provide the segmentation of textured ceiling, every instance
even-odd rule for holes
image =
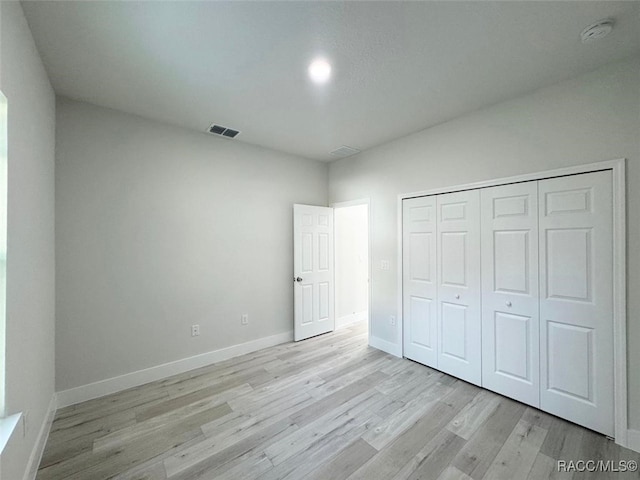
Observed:
[[[333,160],[328,153],[341,145],[366,149],[477,109],[546,86],[640,52],[640,2],[186,2],[30,2],[22,2],[25,13],[54,87],[58,94],[200,131],[214,122],[243,131],[236,140],[316,159]],[[587,25],[608,16],[616,19],[614,33],[599,42],[586,45],[579,41],[580,31]],[[306,76],[307,65],[319,54],[333,63],[333,80],[322,88],[311,83]]]

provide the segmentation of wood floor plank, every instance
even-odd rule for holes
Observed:
[[[237,442],[232,443],[228,446],[216,452],[200,448],[193,448],[185,450],[178,455],[167,458],[164,463],[168,478],[172,480],[193,480],[203,478],[214,478],[223,472],[222,467],[235,460],[245,460],[248,454],[265,442],[285,437],[299,429],[288,417],[278,422],[265,427]]]
[[[325,480],[329,479],[336,480],[344,480],[359,468],[377,453],[378,451],[361,438],[360,437],[342,450],[338,455],[315,470],[307,476],[307,480]]]
[[[393,478],[393,480],[426,480],[436,478],[448,467],[450,462],[465,444],[466,440],[460,437],[446,429],[443,429],[418,452]]]
[[[557,468],[557,461],[539,452],[526,478],[529,480],[552,479],[557,477],[554,476]]]
[[[521,419],[517,424],[507,439],[493,462],[483,477],[488,480],[511,480],[515,478],[526,478],[534,463],[539,452],[541,446],[547,434],[547,430],[543,429]]]
[[[273,466],[266,454],[263,453],[251,456],[239,463],[235,465],[227,471],[216,473],[214,477],[204,476],[201,480],[208,480],[212,478],[216,480],[250,480],[262,478],[264,474],[273,468]]]
[[[320,375],[327,383],[338,378],[351,374],[359,369],[359,368],[368,366],[372,360],[375,360],[385,356],[383,352],[375,349],[368,349],[363,357],[352,362],[348,362],[346,365],[342,365],[325,372]]]
[[[613,466],[617,466],[621,455],[625,455],[623,449],[615,444],[614,441],[594,432],[586,429],[583,433],[577,455],[579,459],[601,462],[602,467],[598,469],[588,469],[583,472],[578,472],[574,473],[573,478],[584,480],[596,479],[600,480],[621,479],[636,479],[640,478],[640,472],[621,472],[614,469]]]
[[[156,457],[173,448],[202,436],[202,432],[198,429],[185,432],[181,431],[182,427],[176,426],[175,429],[165,429],[155,433],[147,438],[139,438],[116,449],[108,450],[97,453],[87,452],[39,470],[36,480],[102,480],[110,478],[126,471],[152,458]]]
[[[347,447],[353,440],[372,427],[379,420],[374,414],[356,416],[352,421],[346,422],[338,428],[339,434],[330,433],[308,443],[305,448],[276,466],[261,476],[261,480],[291,480],[306,479],[311,472],[335,457],[337,453]]]
[[[422,371],[417,371],[413,369],[407,369],[403,371],[388,377],[387,379],[381,382],[376,388],[381,392],[388,395],[392,395],[403,396],[409,392],[418,385],[430,385],[442,377],[442,374],[433,374],[427,368]]]
[[[166,472],[162,460],[154,462],[150,465],[143,468],[137,466],[120,474],[113,478],[113,480],[166,480]]]
[[[501,402],[484,424],[480,427],[454,459],[451,464],[471,477],[478,480],[482,478],[493,461],[524,412],[526,406],[502,396]]]
[[[334,408],[309,423],[300,424],[296,423],[301,428],[292,435],[282,441],[268,446],[265,450],[271,461],[275,466],[304,450],[319,439],[327,435],[336,436],[344,435],[344,433],[355,426],[366,423],[373,415],[370,407],[382,400],[382,395],[372,388],[346,402],[334,405]]]
[[[88,451],[92,450],[94,440],[135,424],[135,413],[133,409],[128,409],[122,412],[117,412],[106,417],[102,417],[79,425],[62,429],[58,429],[50,433],[40,464],[40,468],[46,467]]]
[[[440,400],[409,428],[400,435],[397,439],[382,450],[348,478],[352,480],[369,480],[373,478],[393,478],[428,442],[432,438],[447,425],[450,420],[478,393],[476,388],[463,383],[455,390],[458,394],[458,400],[450,399],[449,403]]]
[[[253,391],[253,387],[246,381],[252,379],[241,375],[239,378],[219,384],[208,386],[186,394],[178,396],[172,396],[165,400],[152,406],[142,406],[135,409],[137,422],[141,422],[208,398],[219,396],[227,401],[247,393]]]
[[[445,470],[436,480],[469,480],[472,478],[467,475],[456,468],[450,465]]]
[[[325,413],[332,410],[352,398],[372,388],[382,379],[388,377],[380,372],[375,372],[357,381],[316,402],[309,407],[302,410],[296,414],[292,415],[292,419],[297,425],[302,426],[306,425]]]
[[[268,406],[302,390],[307,390],[325,382],[313,373],[305,372],[301,372],[290,377],[278,379],[269,384],[254,390],[245,395],[233,399],[229,401],[230,406],[236,411],[244,411],[246,412],[255,411]]]
[[[144,405],[152,405],[167,398],[169,394],[165,391],[154,391],[148,394],[142,394],[137,390],[134,395],[129,395],[129,391],[126,390],[124,398],[120,399],[115,395],[109,395],[107,400],[98,399],[85,402],[92,405],[88,407],[84,406],[76,408],[68,407],[56,413],[52,426],[52,431],[56,431],[62,429],[68,429],[77,426],[83,425],[89,422]]]
[[[404,405],[375,428],[367,432],[362,438],[379,451],[391,442],[404,431],[408,429],[412,425],[439,401],[443,399],[452,389],[440,384],[436,384],[430,388],[411,399]]]
[[[446,427],[450,431],[458,436],[468,440],[497,408],[500,402],[500,397],[492,392],[484,390],[479,393]]]
[[[339,390],[373,373],[377,372],[383,374],[382,370],[385,364],[389,361],[387,357],[380,357],[373,360],[367,364],[356,369],[346,372],[341,377],[336,377],[315,388],[310,394],[319,399],[334,393]]]
[[[371,429],[379,419],[374,415],[371,414],[367,415],[362,415],[344,429],[340,435],[326,435],[313,443],[306,449],[277,466],[274,466],[273,470],[265,475],[264,480],[295,480],[306,479],[316,469],[335,458],[337,453],[343,450],[355,439],[361,436],[363,432]],[[278,469],[282,467],[290,472],[284,476]]]
[[[578,460],[579,449],[585,430],[576,425],[561,419],[553,417],[547,435],[540,450],[541,453],[555,460]]]
[[[232,411],[227,403],[219,404],[218,399],[210,401],[206,400],[193,404],[184,407],[116,431],[105,436],[94,440],[93,449],[94,453],[110,449],[117,447],[121,444],[131,442],[138,438],[152,435],[153,433],[173,425],[180,426],[187,430],[198,428],[204,423],[224,416],[228,414]]]

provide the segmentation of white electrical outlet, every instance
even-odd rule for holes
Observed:
[[[390,262],[387,260],[382,260],[380,263],[380,269],[383,270],[390,270]]]
[[[395,326],[396,324],[396,320],[395,316],[390,316],[389,321],[389,322],[391,326]]]
[[[248,314],[242,314],[241,319],[241,324],[244,325],[248,325]]]
[[[200,326],[197,324],[191,326],[191,336],[194,337],[199,336],[200,334]]]

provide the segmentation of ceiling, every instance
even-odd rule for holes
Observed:
[[[57,94],[203,132],[213,122],[242,131],[236,140],[319,160],[334,160],[329,152],[344,144],[364,150],[483,107],[557,82],[640,52],[640,2],[595,1],[591,2],[195,2],[76,2],[26,1],[22,5],[54,88]],[[608,16],[617,21],[613,33],[596,43],[582,44],[578,35],[585,26]],[[329,83],[320,87],[307,79],[307,65],[319,54],[331,61],[334,75]]]

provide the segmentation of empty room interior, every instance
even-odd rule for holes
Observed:
[[[640,1],[291,1],[0,1],[0,480],[263,480],[640,478],[640,80]]]

